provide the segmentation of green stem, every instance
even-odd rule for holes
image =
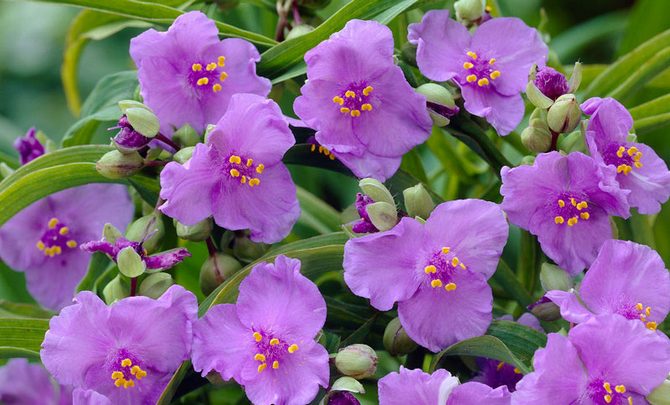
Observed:
[[[446,128],[450,133],[464,143],[487,162],[498,177],[500,177],[500,170],[505,166],[512,166],[510,162],[503,156],[494,143],[490,140],[485,132],[474,122],[468,117],[463,114],[459,114],[451,119],[451,124]]]

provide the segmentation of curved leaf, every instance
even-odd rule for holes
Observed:
[[[445,356],[462,356],[483,357],[491,359],[499,360],[517,367],[525,373],[529,371],[527,367],[519,360],[501,340],[492,336],[486,335],[467,339],[452,345],[434,356],[430,369],[432,371],[439,367]]]
[[[0,318],[0,341],[2,345],[0,348],[0,357],[4,358],[13,357],[20,357],[39,358],[39,351],[46,332],[48,328],[49,321],[45,319],[19,318]]]

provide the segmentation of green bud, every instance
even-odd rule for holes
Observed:
[[[547,122],[552,131],[559,133],[567,133],[573,131],[578,126],[581,119],[582,113],[574,94],[564,94],[558,98],[555,102],[549,109],[547,116]]]
[[[174,284],[174,281],[169,273],[163,272],[159,272],[150,275],[144,279],[140,285],[139,290],[139,295],[147,296],[154,299],[158,299],[168,288]]]
[[[538,304],[533,307],[530,312],[534,315],[539,319],[543,321],[549,321],[547,322],[555,321],[561,318],[560,311],[558,306],[552,302],[547,302]]]
[[[455,2],[454,7],[457,19],[457,20],[462,21],[475,21],[481,18],[485,11],[486,4],[486,0],[459,0]]]
[[[194,146],[201,141],[200,134],[193,129],[190,125],[186,124],[173,133],[172,139],[178,143],[183,146]]]
[[[652,405],[670,405],[670,375],[663,383],[655,388],[646,398]]]
[[[539,127],[529,126],[521,132],[521,141],[526,148],[532,152],[539,153],[545,152],[549,150],[551,146],[552,134],[546,129]]]
[[[534,163],[536,157],[532,155],[527,155],[523,157],[522,156],[521,163],[523,165],[527,165],[532,166]]]
[[[428,102],[440,105],[452,110],[457,106],[450,91],[444,87],[434,83],[428,83],[420,86],[416,89],[417,92],[425,96],[427,101]],[[439,127],[443,127],[449,124],[450,119],[429,109],[429,112],[434,123]]]
[[[409,188],[408,188],[403,191],[404,202],[408,215],[414,217],[428,218],[428,217],[435,207],[433,200],[428,192],[421,183]]]
[[[555,265],[547,263],[543,263],[541,267],[540,280],[542,287],[545,291],[555,290],[568,291],[573,287],[573,282],[571,277],[563,270],[559,267]]]
[[[142,103],[138,101],[134,100],[122,100],[118,102],[118,105],[120,109],[123,114],[127,114],[127,110],[133,108],[138,108],[145,109],[149,111],[152,111],[149,107]]]
[[[134,248],[129,246],[129,247],[124,248],[117,254],[117,264],[120,272],[127,277],[134,278],[143,274],[146,270],[146,265],[140,256],[135,250]]]
[[[131,241],[140,242],[144,241],[143,246],[147,251],[152,252],[156,251],[159,246],[162,239],[165,234],[165,228],[163,222],[159,216],[155,212],[148,215],[143,216],[132,223],[129,227],[126,233],[126,238]]]
[[[96,164],[96,170],[102,175],[111,179],[118,179],[128,177],[133,175],[140,171],[144,166],[144,159],[136,152],[125,154],[122,153],[117,150],[114,150],[107,153],[100,158]]]
[[[129,287],[126,282],[122,279],[120,275],[118,275],[108,283],[103,289],[102,294],[105,301],[108,305],[110,305],[115,302],[128,296],[129,296]]]
[[[526,91],[526,95],[530,102],[535,106],[542,109],[547,109],[551,107],[554,102],[552,99],[544,95],[536,86],[534,82],[534,74],[527,84]]]
[[[0,162],[0,177],[4,179],[14,173],[14,170],[9,167],[6,163],[2,162]]]
[[[296,38],[309,33],[313,31],[314,27],[306,24],[302,24],[292,28],[286,37],[286,40]]]
[[[568,153],[578,151],[585,152],[586,150],[585,136],[579,131],[573,131],[571,134],[564,135],[559,138],[558,146],[561,151]],[[582,124],[585,124],[585,121],[582,121]]]
[[[366,211],[370,218],[370,220],[377,229],[381,231],[385,231],[394,227],[398,221],[396,206],[383,202],[376,202],[366,206]]]
[[[331,391],[345,391],[360,394],[365,394],[365,389],[361,383],[357,380],[348,376],[344,376],[339,378],[332,384]]]
[[[269,245],[262,243],[256,243],[252,241],[246,236],[238,236],[234,238],[233,247],[233,255],[240,260],[244,262],[250,262],[262,256],[269,249]]]
[[[106,223],[103,228],[103,236],[106,241],[113,244],[115,243],[117,239],[123,237],[123,233],[118,230],[115,226],[109,223]]]
[[[158,119],[152,111],[144,108],[128,108],[126,111],[126,115],[129,122],[135,131],[148,138],[152,138],[157,135],[160,127]]]
[[[385,348],[391,355],[395,356],[407,354],[413,351],[417,348],[417,344],[409,337],[400,323],[399,318],[396,317],[387,324],[383,337],[383,344]]]
[[[193,147],[185,147],[187,148],[183,148],[176,152],[173,156],[173,160],[181,164],[183,164],[191,158],[193,154],[195,148]]]
[[[578,89],[581,83],[582,77],[582,65],[580,62],[576,62],[572,73],[568,82],[570,92],[575,93]]]
[[[335,358],[335,362],[336,368],[343,374],[358,379],[367,378],[375,374],[377,363],[377,356],[374,350],[369,346],[362,344],[355,344],[346,347],[338,352]]]
[[[201,268],[199,280],[201,289],[204,294],[207,295],[211,294],[221,283],[241,269],[242,265],[233,257],[226,254],[218,253],[213,257],[209,257],[203,264]]]
[[[178,237],[186,240],[195,241],[205,241],[210,235],[213,228],[213,223],[211,218],[207,218],[201,221],[194,225],[190,226],[184,225],[176,220],[174,221],[177,235]]]
[[[372,178],[364,178],[359,181],[359,186],[363,193],[369,197],[376,202],[385,202],[391,205],[395,206],[395,202],[391,194],[387,188],[383,184],[377,180]]]

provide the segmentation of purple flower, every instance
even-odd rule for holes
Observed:
[[[192,338],[191,329],[196,317],[197,303],[194,295],[180,286],[172,286],[157,300],[140,296],[125,298],[108,307],[92,292],[81,292],[75,297],[74,304],[63,309],[59,315],[51,319],[40,354],[42,361],[58,382],[86,390],[93,390],[109,399],[113,403],[154,404],[169,381],[173,373],[189,356]]]
[[[417,63],[422,73],[431,80],[440,81],[453,80],[461,89],[467,111],[475,115],[483,117],[502,135],[508,134],[519,124],[523,117],[525,107],[520,93],[525,89],[531,67],[535,64],[543,66],[547,58],[548,49],[535,29],[528,27],[519,18],[494,18],[483,23],[472,36],[464,26],[449,18],[449,10],[434,10],[426,13],[421,23],[410,24],[408,38],[411,43],[417,45]]]
[[[78,244],[97,238],[107,221],[124,230],[132,218],[134,207],[125,187],[121,185],[91,184],[58,192],[34,203],[21,211],[0,228],[0,257],[8,266],[17,271],[25,272],[28,290],[39,303],[47,308],[57,310],[70,303],[76,287],[87,271],[90,255],[78,249]]]
[[[419,369],[409,370],[401,366],[398,373],[393,372],[380,379],[378,383],[379,401],[380,405],[430,404],[445,405],[477,405],[481,404],[500,405],[510,405],[511,395],[505,386],[495,389],[476,382],[470,382],[460,385],[458,379],[443,369],[438,369],[432,374],[428,374]]]
[[[337,391],[330,394],[328,398],[327,405],[360,405],[360,401],[351,393],[346,391]]]
[[[499,206],[486,201],[473,199],[446,202],[436,207],[424,225],[413,218],[404,217],[393,229],[349,240],[345,246],[343,267],[345,281],[354,294],[370,299],[371,305],[380,310],[390,310],[397,301],[399,319],[410,338],[421,345],[436,352],[460,340],[484,334],[492,319],[492,293],[487,281],[495,271],[508,235],[508,225]]]
[[[642,143],[628,142],[627,137],[633,125],[633,120],[626,108],[613,98],[591,98],[581,106],[585,113],[591,115],[586,133],[586,138],[590,153],[598,162],[615,167],[617,172],[617,180],[622,188],[631,191],[628,197],[629,204],[643,214],[655,214],[659,212],[662,204],[670,198],[670,172],[664,161],[648,146]]]
[[[217,27],[214,22],[198,11],[192,11],[178,17],[166,33],[151,29],[132,39],[130,45],[130,53],[137,66],[141,92],[145,104],[153,110],[159,119],[162,134],[170,135],[177,128],[189,123],[197,132],[203,131],[208,124],[217,122],[226,110],[231,96],[237,93],[251,93],[266,97],[272,85],[269,80],[257,76],[255,64],[260,60],[260,55],[251,43],[237,38],[219,40]]]
[[[284,153],[296,142],[277,104],[271,100],[250,94],[239,94],[232,97],[229,108],[208,137],[205,144],[196,145],[192,158],[183,165],[173,162],[169,163],[161,173],[161,198],[168,200],[160,207],[161,211],[186,225],[192,225],[212,215],[219,226],[232,230],[250,229],[252,241],[270,243],[278,242],[288,234],[300,215],[295,186],[288,171],[281,161]]]
[[[432,122],[426,108],[425,97],[416,93],[405,79],[401,69],[394,64],[393,57],[394,48],[392,33],[386,26],[374,21],[350,20],[342,30],[306,53],[307,73],[308,80],[301,90],[302,95],[295,100],[294,111],[309,126],[316,130],[316,140],[329,150],[358,177],[372,177],[382,181],[394,174],[399,167],[402,155],[429,138]]]
[[[43,146],[36,137],[36,129],[33,127],[28,130],[24,137],[20,137],[15,140],[14,145],[20,156],[20,163],[23,165],[31,161],[44,154],[45,154],[45,150]]]
[[[78,388],[73,391],[72,400],[73,398],[73,405],[112,405],[112,402],[107,397],[92,390],[86,390]]]
[[[6,365],[0,368],[0,403],[8,405],[64,405],[72,403],[71,398],[72,389],[68,387],[59,385],[52,379],[48,373],[42,366],[35,364],[31,364],[25,359],[14,358],[9,360]]]
[[[108,129],[110,130],[115,129],[119,129],[119,131],[112,140],[118,149],[129,152],[141,149],[149,144],[152,140],[152,139],[141,134],[134,129],[130,123],[126,115],[123,115],[119,120],[117,126]]]
[[[642,404],[648,403],[644,398],[654,388],[663,382],[670,369],[670,342],[666,336],[647,330],[641,322],[629,322],[617,315],[601,315],[571,329],[567,337],[555,333],[549,334],[546,347],[537,351],[534,357],[534,372],[526,375],[517,385],[517,391],[513,394],[512,403],[520,405],[541,404],[574,404],[617,405]]]
[[[358,213],[361,218],[353,224],[352,229],[353,233],[373,233],[379,231],[374,225],[371,221],[368,214],[366,209],[367,205],[374,203],[374,201],[368,196],[361,193],[357,193],[356,198],[355,205]]]
[[[524,165],[514,168],[504,167],[501,172],[502,182],[501,193],[504,197],[502,207],[509,217],[510,222],[537,236],[545,254],[570,274],[576,274],[589,266],[596,256],[602,244],[613,237],[609,216],[616,215],[625,218],[629,216],[629,208],[626,198],[628,191],[621,190],[615,179],[615,168],[600,165],[593,159],[581,153],[575,152],[565,156],[556,151],[538,155],[533,166]]]
[[[326,318],[326,304],[316,285],[299,273],[300,261],[279,255],[275,260],[275,264],[263,263],[256,265],[240,285],[237,303],[213,306],[194,328],[193,365],[196,371],[201,371],[203,376],[212,371],[218,372],[224,380],[234,379],[244,387],[248,398],[255,404],[308,404],[316,395],[320,386],[327,387],[329,376],[328,354],[324,347],[314,341],[315,336],[323,326]]]
[[[555,100],[562,95],[567,94],[570,90],[568,81],[563,74],[550,67],[546,66],[538,69],[534,83],[537,88],[547,97]]]
[[[547,292],[546,296],[559,306],[564,319],[576,323],[584,322],[598,314],[618,314],[628,319],[640,321],[653,331],[665,318],[670,310],[670,275],[658,253],[646,246],[627,241],[609,240],[603,244],[597,257],[586,274],[577,292],[570,292],[555,290]]]
[[[125,248],[129,247],[135,250],[144,262],[147,269],[156,271],[168,269],[183,261],[186,257],[190,257],[191,255],[186,248],[178,248],[152,255],[148,255],[146,250],[142,246],[141,242],[130,241],[124,238],[120,237],[113,244],[103,239],[99,241],[92,241],[84,243],[80,246],[82,250],[92,253],[95,252],[101,252],[108,255],[116,263],[119,252]]]

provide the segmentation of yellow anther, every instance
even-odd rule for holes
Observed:
[[[578,219],[576,216],[571,218],[567,221],[568,226],[573,226],[578,223]]]
[[[248,167],[252,166],[253,162],[253,159],[249,158],[248,158],[246,162],[246,166]]]
[[[645,308],[645,312],[646,316],[650,316],[651,310],[651,306],[650,308],[649,306]]]
[[[628,155],[632,157],[634,155],[638,152],[638,150],[634,145],[627,150]]]
[[[620,146],[617,151],[616,154],[619,158],[621,158],[623,157],[623,153],[627,150],[626,149],[624,146]]]
[[[356,93],[350,90],[349,90],[345,92],[345,97],[350,98],[354,98],[356,97]]]
[[[621,394],[625,393],[626,391],[626,389],[625,385],[618,385],[615,387],[615,391]]]
[[[259,164],[258,166],[257,164],[256,171],[257,173],[262,174],[264,169],[264,165],[263,164]],[[312,146],[314,146],[313,144]]]
[[[206,66],[206,70],[209,71],[213,71],[215,68],[216,70],[217,64],[213,62],[212,63],[208,63]]]
[[[649,321],[651,322],[647,322],[645,326],[649,329],[653,331],[655,331],[657,328],[657,323],[653,321]]]
[[[222,82],[226,80],[228,76],[229,75],[225,72],[222,72],[219,76],[219,80]]]
[[[213,93],[214,92],[218,92],[222,90],[222,86],[219,84],[217,83],[212,86]]]
[[[274,362],[273,360],[272,367],[274,369],[278,369],[279,367],[279,363],[276,359]]]
[[[343,113],[347,114],[348,113],[351,111],[350,109],[346,107],[342,107],[341,109],[340,107],[340,112]]]
[[[247,181],[247,177],[243,175],[242,177],[241,175],[240,182],[241,184],[245,184]]]
[[[136,375],[137,373],[139,369],[140,371],[140,367],[136,365],[132,367],[130,372],[131,374],[132,375]]]
[[[470,69],[474,67],[474,65],[470,62],[465,62],[463,65],[464,68],[466,69]]]
[[[218,66],[223,67],[225,66],[225,57],[223,56],[219,56],[217,60],[217,62]]]
[[[555,224],[563,224],[565,222],[563,217],[561,216],[556,216],[554,219]]]
[[[441,251],[442,251],[443,254],[448,254],[450,251],[450,247],[442,247]]]
[[[635,307],[638,311],[642,311],[644,308],[643,304],[641,303],[637,303]]]
[[[588,203],[584,201],[578,203],[576,207],[578,210],[582,210],[588,208]]]
[[[373,107],[371,104],[367,103],[366,103],[362,105],[361,108],[364,111],[372,111]]]
[[[513,370],[515,374],[521,374],[521,373],[520,369],[515,367]]]
[[[293,353],[298,350],[298,346],[297,344],[293,344],[288,347],[288,351],[289,353]]]
[[[424,268],[424,272],[427,274],[436,273],[437,269],[436,266],[432,265],[429,265]]]
[[[490,73],[492,74],[489,75],[491,79],[495,80],[496,79],[501,76],[501,72],[497,70],[494,71]]]
[[[468,83],[472,83],[476,81],[477,81],[477,76],[473,74],[466,76],[466,80]]]
[[[633,156],[633,160],[635,161],[639,161],[640,160],[642,156],[642,152],[638,152]]]
[[[267,366],[267,364],[265,363],[263,363],[259,365],[257,369],[258,373],[261,373]]]
[[[259,353],[254,356],[254,360],[262,362],[265,362],[266,360],[266,356],[260,353]]]
[[[113,382],[116,387],[120,387],[123,386],[126,381],[124,378],[120,378]]]
[[[580,212],[580,217],[585,220],[588,220],[590,218],[590,214],[587,212],[582,212],[581,214]]]
[[[470,57],[475,60],[479,57],[478,56],[475,52],[469,51],[468,50],[467,55]]]
[[[236,155],[231,155],[229,158],[229,162],[235,164],[240,164],[241,162],[241,157]]]
[[[260,179],[256,178],[253,178],[249,179],[249,186],[253,187],[259,185],[260,183]]]
[[[612,391],[611,386],[609,382],[604,382],[603,385],[603,387],[607,393],[612,393]]]
[[[465,264],[464,263],[460,263],[459,266],[460,267],[464,270],[468,269],[467,268]]]
[[[115,380],[122,378],[124,378],[124,376],[123,372],[118,371],[114,371],[111,375],[111,378]]]
[[[482,87],[490,84],[489,80],[486,78],[482,78],[477,81],[478,86]]]
[[[575,208],[577,205],[577,203],[575,199],[574,198],[570,198],[571,205],[572,204]]]
[[[277,338],[272,338],[270,341],[270,345],[276,345],[280,343],[279,339]]]
[[[628,399],[627,397],[628,403],[629,405],[633,405],[633,398],[629,396]]]
[[[460,262],[458,258],[457,257],[453,257],[451,261],[451,265],[454,267],[458,266],[458,265]]]
[[[632,167],[626,164],[622,164],[617,167],[617,173],[624,173],[622,174],[627,175],[632,171]]]
[[[496,368],[498,372],[499,371],[503,368],[503,367],[505,363],[503,362],[499,362]]]
[[[325,148],[321,145],[320,145],[318,149],[319,149],[319,153],[323,153],[323,152]]]
[[[122,360],[121,365],[123,367],[130,367],[132,365],[132,361],[129,359],[127,358]]]
[[[496,61],[496,59],[495,58],[491,58],[488,63],[490,64],[488,65],[493,65]]]
[[[198,79],[196,83],[197,83],[198,87],[199,86],[207,85],[209,83],[209,79],[207,77],[203,77],[203,78]]]
[[[641,162],[637,161],[635,163],[634,161],[634,166],[639,169],[640,168],[642,168],[643,164]]]
[[[48,228],[50,229],[54,229],[58,223],[59,222],[57,218],[51,218],[48,223]]]
[[[446,284],[445,289],[447,291],[452,291],[456,289],[457,287],[457,285],[455,283],[451,282]]]
[[[69,231],[69,228],[64,226],[65,227],[63,227],[59,230],[59,234],[62,235],[67,235]]]
[[[365,96],[369,96],[369,94],[373,91],[373,87],[371,86],[366,86],[362,91],[363,95]]]
[[[330,160],[335,160],[335,158],[334,154],[331,153],[329,157]]]
[[[236,169],[231,169],[229,172],[232,177],[236,177],[235,178],[240,176],[240,172]]]
[[[315,144],[312,144],[310,148],[311,153],[312,152],[315,152],[316,146]]]
[[[340,106],[343,105],[344,101],[344,99],[338,96],[336,96],[332,98],[333,102],[340,105]]]
[[[358,117],[362,114],[361,113],[359,110],[352,110],[350,113],[351,116],[354,117]]]
[[[133,380],[126,380],[123,385],[124,389],[130,388],[134,387],[135,384]]]
[[[430,283],[433,288],[442,287],[443,284],[441,280],[437,279],[433,280],[432,279],[431,283]]]
[[[559,207],[563,208],[564,206],[565,208],[565,201],[561,199],[559,199],[557,203],[558,203]]]
[[[262,336],[259,332],[255,332],[254,331],[253,336],[256,342],[260,342],[262,340]]]
[[[147,372],[143,370],[140,369],[137,373],[136,376],[137,380],[141,380],[143,378],[147,375]]]
[[[42,241],[38,241],[36,244],[36,246],[39,250],[43,251],[45,249],[45,245]]]
[[[605,401],[605,402],[609,404],[610,403],[612,402],[612,396],[608,394],[607,394],[603,397]]]
[[[202,69],[202,65],[198,63],[195,63],[191,65],[192,71],[201,71]]]

